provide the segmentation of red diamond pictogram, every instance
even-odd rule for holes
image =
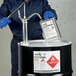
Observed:
[[[47,62],[53,69],[58,63],[59,61],[53,54]]]

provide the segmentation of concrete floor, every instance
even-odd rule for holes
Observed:
[[[76,74],[76,67],[75,69],[76,65],[76,0],[49,0],[49,3],[52,7],[53,8],[56,10],[58,17],[58,18],[57,22],[60,29],[61,33],[63,37],[61,38],[67,40],[72,41],[72,59],[73,69],[74,73],[73,71],[73,76],[75,76]],[[10,44],[12,36],[11,31],[10,33],[9,27],[7,27],[1,30],[0,28],[0,76],[11,76],[11,61],[10,48]],[[2,0],[0,0],[0,6],[2,4]]]

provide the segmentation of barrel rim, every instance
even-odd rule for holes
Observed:
[[[70,45],[73,43],[71,41],[63,40],[55,40],[61,42],[65,42],[62,44],[57,45],[59,44],[56,45],[52,43],[56,42],[54,41],[55,42],[51,42],[50,45],[48,41],[47,43],[46,40],[29,40],[27,45],[24,41],[23,43],[23,41],[18,43],[19,47],[20,46],[32,47],[57,47]],[[41,45],[38,46],[38,44],[36,45],[35,42],[37,43],[42,42],[46,43],[45,44],[41,46]],[[35,45],[30,44],[33,43],[35,44]],[[45,45],[46,46],[44,46],[44,45]]]

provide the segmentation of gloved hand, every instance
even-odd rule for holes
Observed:
[[[0,19],[0,28],[6,27],[6,24],[7,26],[10,22],[11,24],[11,20],[10,20],[6,17],[2,17],[4,18]]]
[[[46,20],[55,16],[53,12],[49,11],[45,11],[43,15],[44,20]]]

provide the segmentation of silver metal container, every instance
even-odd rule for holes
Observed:
[[[72,76],[72,65],[71,61],[72,63],[71,58],[71,47],[72,43],[70,41],[62,40],[56,40],[52,42],[47,42],[44,40],[30,40],[32,41],[28,41],[28,46],[26,43],[22,42],[18,43],[18,52],[19,68],[19,76]]]

